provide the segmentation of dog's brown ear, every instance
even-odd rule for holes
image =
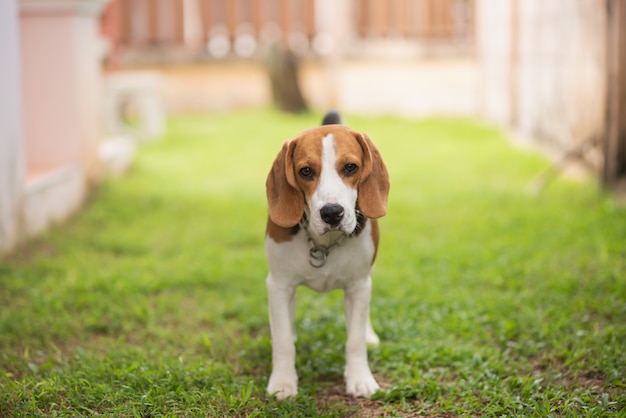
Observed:
[[[279,226],[286,227],[291,227],[298,224],[304,213],[304,199],[295,179],[293,164],[293,154],[296,140],[285,142],[276,158],[266,180],[266,193],[268,202],[270,219]]]
[[[361,211],[367,218],[374,219],[384,216],[386,214],[386,210],[390,186],[389,177],[386,167],[379,152],[369,137],[365,134],[359,133],[355,133],[357,140],[360,144],[363,150],[363,170],[358,189],[358,204]]]

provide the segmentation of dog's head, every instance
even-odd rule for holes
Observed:
[[[383,161],[377,149],[366,134],[359,133],[341,125],[328,125],[307,130],[292,140],[285,142],[274,162],[266,182],[266,187],[270,219],[276,224],[283,227],[292,227],[299,223],[306,211],[308,217],[311,232],[318,235],[335,230],[349,234],[353,232],[357,224],[357,209],[367,218],[373,219],[385,216],[389,189],[389,177]]]

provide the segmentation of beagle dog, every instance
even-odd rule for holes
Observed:
[[[369,308],[371,289],[371,276],[379,238],[379,231],[376,219],[386,214],[387,199],[390,185],[387,169],[377,149],[367,135],[341,125],[338,113],[328,113],[324,121],[329,124],[307,130],[285,143],[274,161],[266,182],[269,216],[266,232],[266,254],[270,271],[266,281],[268,293],[273,367],[266,391],[281,399],[297,395],[297,376],[295,366],[294,296],[297,286],[304,285],[320,293],[343,288],[347,331],[345,377],[347,393],[359,397],[369,397],[380,388],[369,368],[367,356],[367,344],[378,344],[379,340],[370,323]]]

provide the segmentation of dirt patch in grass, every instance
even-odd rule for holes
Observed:
[[[400,411],[403,417],[416,418],[426,416],[420,413],[400,408],[399,405],[390,405],[382,401],[363,398],[356,398],[346,393],[344,379],[338,376],[336,377],[330,377],[323,382],[320,390],[319,397],[321,406],[325,407],[335,405],[340,405],[346,408],[346,412],[345,417],[371,418],[393,416],[397,416]],[[375,378],[381,387],[381,390],[387,390],[391,388],[391,384],[379,375],[375,374]]]

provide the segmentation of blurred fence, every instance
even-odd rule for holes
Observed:
[[[450,42],[464,39],[471,40],[473,32],[473,1],[445,0],[393,0],[389,1],[371,0],[358,0],[356,4],[356,8],[358,35],[362,38],[374,38],[399,37],[424,41],[439,41]]]
[[[258,53],[260,45],[269,42],[283,42],[299,55],[325,55],[338,45],[322,21],[330,19],[337,21],[337,12],[349,35],[346,39],[353,43],[371,40],[397,39],[424,44],[435,43],[441,44],[450,43],[469,45],[473,43],[474,21],[474,0],[348,0],[341,2],[326,0],[112,0],[103,18],[103,32],[111,40],[113,56],[122,52],[126,61],[148,57],[157,53],[159,61],[184,60],[203,58],[250,57]],[[350,50],[350,45],[340,45],[344,51]]]

